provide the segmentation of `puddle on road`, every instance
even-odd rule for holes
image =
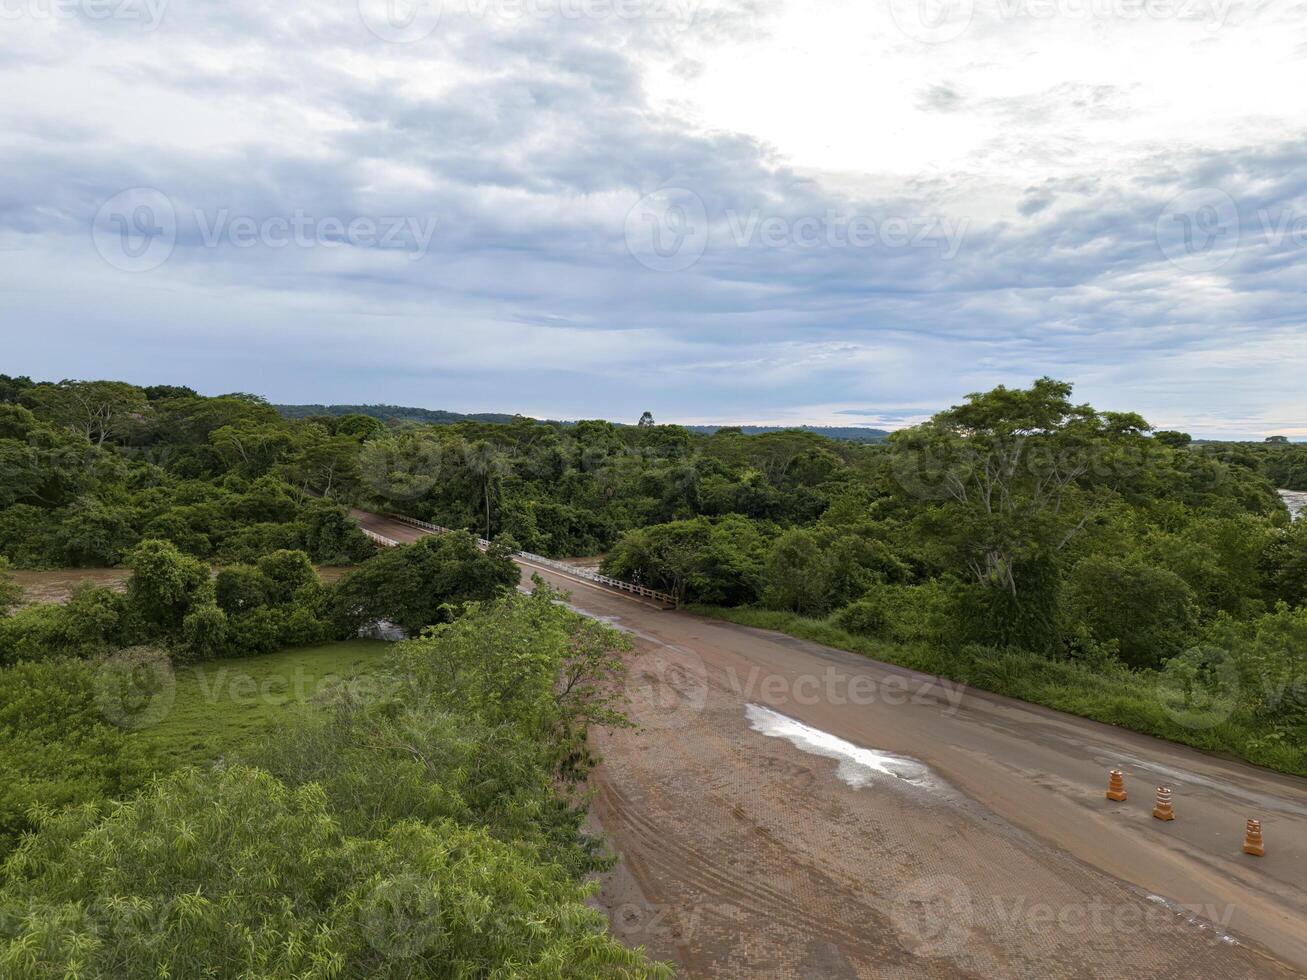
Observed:
[[[920,788],[941,789],[946,786],[927,766],[913,759],[888,752],[861,747],[763,706],[749,703],[746,707],[746,717],[754,730],[766,736],[784,739],[800,750],[839,762],[836,776],[849,786],[860,789],[874,782],[877,776],[889,776]]]

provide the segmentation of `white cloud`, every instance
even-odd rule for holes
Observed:
[[[1307,62],[1300,53],[1304,8],[1207,0],[1149,0],[976,0],[968,29],[945,43],[921,44],[895,26],[897,3],[656,0],[653,17],[578,19],[538,0],[527,17],[453,0],[428,38],[390,45],[368,31],[354,2],[199,5],[173,0],[158,25],[20,16],[4,21],[0,86],[25,95],[0,105],[0,283],[7,369],[49,376],[111,374],[225,390],[261,387],[274,399],[412,401],[436,407],[627,417],[655,404],[662,419],[897,425],[995,383],[1020,384],[1045,373],[1081,382],[1080,396],[1202,433],[1288,431],[1304,418],[1302,260],[1307,244]],[[263,225],[303,212],[318,221],[397,218],[437,222],[428,249],[205,245],[203,231],[220,214]],[[137,185],[159,188],[178,214],[176,247],[158,270],[131,275],[102,260],[92,246],[91,221],[106,199]],[[627,215],[643,194],[670,186],[701,205],[711,228],[698,261],[657,273],[633,257]],[[1231,215],[1182,212],[1159,248],[1158,222],[1169,199],[1205,187],[1230,195]],[[893,244],[895,229],[958,228],[956,256],[929,240]],[[1228,231],[1232,214],[1237,233],[1214,264],[1202,240]],[[874,233],[860,246],[845,241],[854,219]],[[1157,16],[1129,17],[1140,3]]]

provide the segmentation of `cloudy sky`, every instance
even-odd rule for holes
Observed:
[[[1023,384],[1044,373],[1075,382],[1081,399],[1203,435],[1307,434],[1307,262],[1307,6],[1295,0],[528,0],[0,0],[0,372],[190,384],[206,393],[252,390],[277,401],[401,403],[448,409],[633,420],[646,408],[662,421],[901,425],[998,383]]]

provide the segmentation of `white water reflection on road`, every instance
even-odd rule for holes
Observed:
[[[890,776],[921,788],[941,788],[944,784],[933,775],[928,767],[913,759],[883,751],[864,748],[807,725],[787,716],[757,704],[747,704],[746,716],[753,730],[770,737],[783,738],[802,751],[838,761],[837,777],[850,786],[859,789],[871,784],[877,776]]]

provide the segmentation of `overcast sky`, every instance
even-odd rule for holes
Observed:
[[[1079,398],[1203,435],[1307,435],[1307,274],[1307,4],[1221,0],[861,0],[455,0],[414,6],[410,0],[0,0],[0,371],[50,379],[104,377],[261,393],[278,402],[371,402],[633,421],[647,408],[661,421],[905,425],[996,383],[1023,384],[1044,374],[1075,382]]]

